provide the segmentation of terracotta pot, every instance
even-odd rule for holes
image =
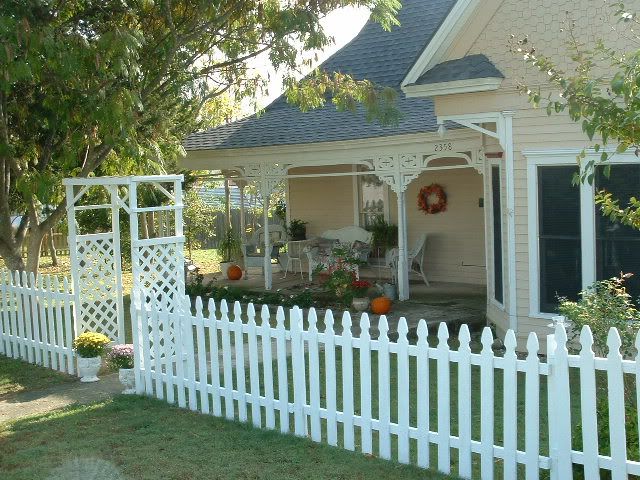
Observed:
[[[97,357],[86,358],[82,357],[78,357],[78,372],[80,377],[80,381],[84,383],[95,382],[99,381],[97,375],[100,369],[103,360],[99,356]]]

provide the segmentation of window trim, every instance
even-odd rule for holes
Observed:
[[[537,170],[539,166],[575,166],[577,157],[583,151],[580,149],[550,149],[546,150],[526,150],[522,152],[527,161],[528,242],[529,269],[529,317],[533,318],[552,319],[556,313],[541,312],[539,307],[540,275],[539,242],[538,181]],[[583,182],[580,186],[580,207],[582,274],[582,289],[590,286],[596,279],[596,255],[595,188],[593,184]],[[621,154],[615,153],[615,149],[608,148],[604,151],[615,155],[605,164],[640,164],[640,160],[631,150]],[[596,165],[600,164],[600,157],[603,150],[596,152],[592,149],[587,149],[582,165],[589,161],[594,161]]]
[[[361,200],[360,175],[353,175],[353,189],[354,225],[364,228],[361,219],[361,206],[362,208]],[[383,215],[386,222],[390,222],[390,197],[389,193],[390,189],[389,185],[383,182],[384,210]],[[358,172],[358,166],[354,164],[353,171]],[[375,173],[371,174],[375,176]]]

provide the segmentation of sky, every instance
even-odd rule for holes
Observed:
[[[366,22],[369,16],[369,10],[365,8],[344,7],[334,11],[321,20],[323,26],[327,35],[334,38],[334,43],[322,51],[318,53],[318,62],[313,65],[316,66],[338,50],[356,36]],[[268,95],[261,96],[257,101],[257,108],[264,108],[282,93],[282,74],[278,74],[270,64],[267,56],[263,55],[256,58],[252,65],[263,77],[269,76],[270,80],[268,86]],[[253,108],[248,104],[242,108],[245,114],[253,112]],[[308,55],[309,59],[314,55]]]

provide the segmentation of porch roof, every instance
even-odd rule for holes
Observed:
[[[398,91],[398,106],[403,116],[397,126],[385,126],[372,122],[367,122],[363,109],[359,107],[356,112],[339,112],[331,102],[321,108],[302,113],[298,107],[289,105],[282,96],[269,105],[260,115],[254,115],[226,125],[189,135],[184,142],[186,151],[231,149],[341,141],[436,131],[438,127],[432,99],[407,98],[400,88],[402,80],[436,32],[457,0],[405,0],[398,16],[401,25],[386,33],[375,21],[369,20],[358,35],[348,44],[324,62],[320,68],[329,71],[348,73],[358,79],[368,79],[378,84],[394,88]]]

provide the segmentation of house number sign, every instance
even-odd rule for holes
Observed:
[[[442,152],[453,151],[454,149],[454,144],[451,142],[439,142],[441,143],[437,143],[433,144],[433,151],[436,152]]]

